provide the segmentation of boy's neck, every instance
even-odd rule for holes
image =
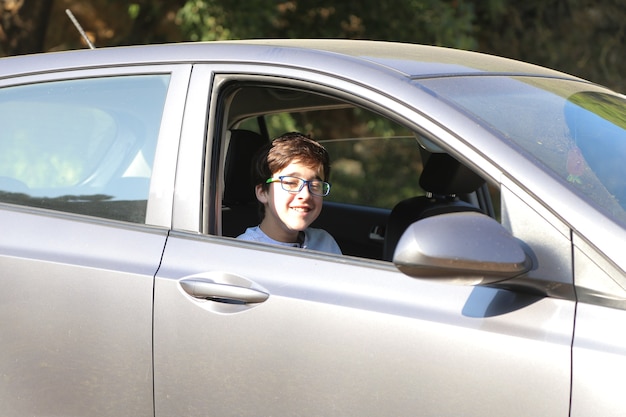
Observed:
[[[262,221],[259,227],[267,236],[276,241],[286,243],[297,243],[301,245],[304,243],[304,232],[293,231],[293,233],[287,232],[283,230],[278,230],[270,225],[267,221]]]

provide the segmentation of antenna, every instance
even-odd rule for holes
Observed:
[[[83,38],[86,42],[90,49],[95,49],[95,47],[86,34],[82,27],[73,14],[70,9],[66,9],[65,11],[68,16],[72,22]]]

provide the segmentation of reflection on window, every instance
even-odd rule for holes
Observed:
[[[584,196],[593,204],[606,212],[619,222],[626,226],[626,130],[626,100],[605,89],[585,83],[554,79],[490,77],[480,77],[468,78],[461,77],[442,80],[421,80],[420,82],[457,104],[498,131],[504,138],[518,145],[564,180],[571,189]]]
[[[72,80],[2,88],[0,92],[0,195],[0,201],[134,222],[144,222],[153,160],[169,75],[151,75]]]
[[[116,136],[116,123],[112,116],[101,110],[62,103],[43,103],[34,101],[14,102],[0,102],[0,111],[3,127],[0,133],[0,176],[12,178],[21,182],[30,189],[40,190],[75,186],[97,167]]]

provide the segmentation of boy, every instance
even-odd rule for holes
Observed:
[[[261,222],[258,226],[249,228],[237,238],[245,240],[296,247],[341,254],[340,249],[333,237],[327,231],[308,227],[318,217],[322,209],[323,199],[330,192],[330,185],[327,181],[330,171],[330,160],[326,149],[319,143],[297,132],[282,135],[260,150],[253,163],[252,174],[255,185],[255,192],[260,205]]]

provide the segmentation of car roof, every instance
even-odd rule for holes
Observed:
[[[412,78],[420,78],[437,76],[466,75],[480,73],[490,73],[519,74],[539,76],[564,76],[565,74],[532,64],[487,54],[444,47],[395,42],[358,40],[320,39],[275,39],[271,40],[234,41],[250,44],[304,48],[308,49],[335,53],[353,57],[359,60],[372,62],[403,73]]]
[[[566,74],[531,64],[486,54],[441,47],[380,41],[326,39],[261,39],[257,40],[242,40],[114,47],[25,55],[0,59],[0,78],[51,71],[124,65],[208,62],[239,62],[284,65],[337,72],[337,68],[360,67],[408,78],[429,78],[442,76],[499,74],[504,75],[523,75],[565,78],[576,78]]]

